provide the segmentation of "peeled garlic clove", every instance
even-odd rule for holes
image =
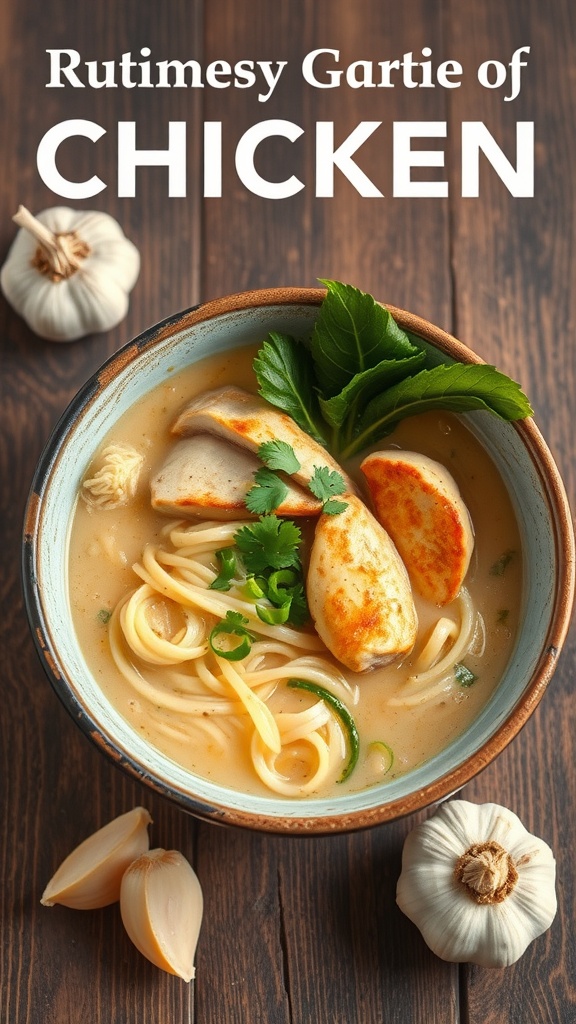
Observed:
[[[118,817],[90,836],[71,852],[58,869],[44,891],[41,902],[45,907],[59,904],[75,909],[92,909],[106,906],[119,900],[122,877],[128,866],[150,847],[147,826],[152,820],[148,811],[141,807],[136,808]]]
[[[177,851],[154,849],[144,854],[127,869],[122,880],[120,899],[121,916],[128,935],[140,952],[156,966],[189,982],[195,975],[194,960],[203,911],[203,895],[199,880],[187,860]]]

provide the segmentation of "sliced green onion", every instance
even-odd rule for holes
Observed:
[[[270,601],[280,607],[284,605],[292,587],[296,586],[297,580],[297,575],[292,569],[282,569],[276,571],[271,574],[268,580],[268,591],[267,595]]]
[[[275,625],[285,623],[289,617],[292,600],[293,599],[289,598],[281,607],[272,608],[259,604],[256,605],[256,611],[259,618],[268,625]]]
[[[332,693],[323,687],[309,681],[300,679],[291,679],[287,683],[288,687],[302,689],[315,695],[325,701],[340,719],[344,727],[347,738],[350,753],[348,762],[338,780],[339,783],[344,782],[351,774],[358,760],[360,741],[358,731],[354,720],[347,707]]]
[[[477,681],[478,676],[470,670],[467,666],[462,663],[456,663],[454,666],[454,675],[459,685],[464,688],[469,688]]]
[[[236,556],[233,547],[226,547],[215,552],[216,557],[220,567],[219,573],[213,582],[209,585],[209,589],[220,591],[228,591],[231,587],[231,582],[235,575],[237,567]]]
[[[260,586],[262,580],[253,576],[247,576],[243,589],[244,595],[250,599],[257,600],[264,598],[266,594],[265,590]]]
[[[394,760],[394,756],[392,748],[386,743],[380,740],[376,740],[371,742],[368,747],[369,754],[378,754],[382,760],[382,774],[385,775],[391,770]]]
[[[225,619],[214,626],[209,636],[209,643],[212,650],[216,655],[230,661],[239,661],[246,657],[250,652],[255,636],[246,629],[244,624],[250,621],[239,613],[228,611]],[[239,638],[240,642],[235,647],[229,648],[221,647],[216,641],[219,636],[231,636]]]

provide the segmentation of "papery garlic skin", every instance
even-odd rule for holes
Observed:
[[[154,849],[143,855],[128,868],[122,880],[120,899],[121,916],[128,935],[138,950],[157,967],[190,982],[195,976],[194,960],[203,914],[203,896],[200,883],[190,864],[180,852]]]
[[[532,941],[549,928],[556,914],[555,862],[552,850],[544,841],[530,834],[512,811],[494,803],[478,805],[462,800],[455,800],[444,803],[431,818],[414,828],[404,842],[402,869],[397,888],[397,904],[418,928],[427,944],[438,957],[451,962],[470,962],[486,967],[505,967],[517,961]],[[487,901],[478,903],[462,880],[461,858],[473,847],[492,843],[500,846],[511,859],[508,885],[502,861],[496,865],[494,903],[486,892],[479,897]],[[488,884],[479,869],[476,873],[480,888]]]
[[[140,806],[118,817],[87,838],[66,857],[46,887],[40,902],[47,907],[59,904],[75,909],[87,910],[106,906],[119,900],[122,877],[131,863],[149,848],[148,826],[152,820],[148,811]]]
[[[127,239],[119,225],[110,215],[96,211],[80,211],[65,207],[53,207],[43,211],[33,218],[55,235],[73,236],[78,242],[78,266],[67,276],[55,280],[44,260],[39,258],[39,242],[29,229],[21,226],[0,272],[0,285],[6,298],[36,334],[51,341],[68,342],[89,334],[109,330],[126,317],[129,302],[128,295],[137,280],[140,268],[139,252],[132,242]]]

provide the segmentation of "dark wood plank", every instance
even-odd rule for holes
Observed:
[[[353,61],[401,58],[405,51],[419,52],[428,44],[438,55],[443,52],[441,12],[418,0],[402,7],[367,1],[360,12],[345,2],[308,4],[297,18],[287,0],[275,5],[273,19],[265,2],[254,3],[249,20],[239,5],[230,11],[225,0],[216,0],[206,11],[207,59],[222,56],[231,61],[246,53],[252,58],[285,60],[289,63],[270,100],[261,104],[253,94],[211,91],[206,97],[206,117],[222,122],[226,148],[222,200],[206,200],[204,295],[275,285],[314,286],[319,277],[331,277],[354,283],[384,300],[426,316],[444,327],[450,328],[451,304],[447,205],[434,200],[392,199],[392,120],[445,119],[446,101],[443,89],[352,89],[344,84],[335,89],[317,89],[303,80],[301,68],[304,57],[316,49],[335,49],[340,55],[336,64],[328,57],[318,62],[317,75],[322,78],[328,70],[344,69]],[[336,168],[333,199],[315,197],[315,124],[322,121],[334,122],[336,143],[341,144],[362,120],[383,122],[357,153],[357,164],[385,196],[381,198],[363,198]],[[266,200],[252,194],[238,181],[233,162],[235,144],[245,130],[260,120],[276,118],[290,120],[306,132],[294,145],[285,140],[264,142],[257,156],[259,170],[277,182],[295,174],[306,187],[290,199]]]
[[[116,199],[116,121],[135,118],[145,134],[143,145],[163,147],[165,126],[170,118],[198,123],[198,94],[134,91],[128,100],[113,90],[45,90],[48,71],[45,47],[78,47],[84,59],[119,57],[123,51],[151,44],[168,57],[188,55],[191,42],[201,54],[201,5],[173,2],[168,20],[151,1],[118,11],[103,5],[86,10],[53,0],[46,3],[2,4],[0,15],[3,147],[0,159],[0,246],[3,258],[15,231],[10,219],[21,201],[34,210],[65,203],[42,186],[35,165],[36,146],[46,128],[74,115],[90,118],[108,129],[104,145],[62,149],[62,168],[80,180],[96,172],[111,184],[108,191],[93,199],[67,205],[106,210],[116,217],[142,252],[142,269],[127,319],[114,331],[67,345],[55,345],[36,338],[2,299],[0,304],[2,360],[0,415],[0,462],[4,484],[0,500],[4,541],[1,554],[4,709],[0,724],[3,777],[0,798],[2,820],[0,1018],[8,1024],[91,1020],[110,1023],[193,1019],[193,989],[151,967],[131,945],[122,928],[117,907],[87,915],[62,908],[47,910],[38,904],[45,884],[64,855],[95,828],[138,803],[149,807],[154,819],[153,844],[179,847],[193,860],[196,823],[117,772],[85,739],[52,693],[35,653],[25,619],[19,583],[19,548],[25,500],[37,458],[50,430],[76,390],[111,351],[169,313],[199,301],[199,189],[186,200],[169,200],[160,171],[141,176],[136,199]],[[197,163],[198,135],[189,137],[191,159]]]
[[[576,158],[576,138],[572,129],[576,115],[572,71],[574,56],[574,17],[571,5],[560,0],[545,10],[532,2],[517,8],[491,2],[481,5],[450,5],[446,43],[473,68],[489,58],[508,63],[515,48],[526,45],[531,48],[519,98],[505,103],[500,92],[475,88],[453,94],[453,119],[483,120],[512,160],[515,155],[515,121],[534,120],[536,168],[534,199],[514,199],[486,164],[482,170],[479,200],[452,200],[456,330],[461,338],[522,383],[532,400],[538,422],[558,462],[570,497],[576,493],[573,411],[576,387],[573,227],[575,210],[571,168]],[[527,1022],[576,1020],[575,899],[573,883],[573,817],[576,793],[572,666],[576,641],[573,628],[557,671],[540,707],[522,733],[498,760],[463,792],[473,801],[496,801],[514,809],[527,826],[551,845],[557,858],[559,911],[551,930],[533,944],[516,966],[496,974],[476,968],[464,969],[470,1024],[497,1024],[506,1006],[513,1018]]]

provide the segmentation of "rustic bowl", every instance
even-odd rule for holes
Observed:
[[[310,331],[325,292],[317,289],[273,289],[228,296],[171,317],[122,348],[89,380],[70,404],[48,442],[34,477],[26,513],[23,566],[26,607],[38,653],[54,689],[81,728],[113,762],[193,814],[212,821],[279,833],[327,834],[360,829],[400,817],[439,800],[460,788],[497,756],[516,735],[537,706],[552,675],[568,625],[574,587],[574,540],[565,491],[551,455],[532,419],[508,424],[480,411],[468,417],[468,424],[490,453],[507,485],[519,521],[524,553],[524,605],[518,639],[503,678],[477,719],[447,749],[407,775],[365,790],[326,799],[295,800],[250,796],[219,786],[184,770],[153,748],[110,705],[86,665],[70,619],[67,589],[67,550],[69,526],[81,480],[98,447],[118,417],[169,373],[213,353],[261,340],[272,328],[305,337]],[[438,361],[482,362],[474,353],[451,336],[417,316],[389,306],[400,325],[420,336]]]

